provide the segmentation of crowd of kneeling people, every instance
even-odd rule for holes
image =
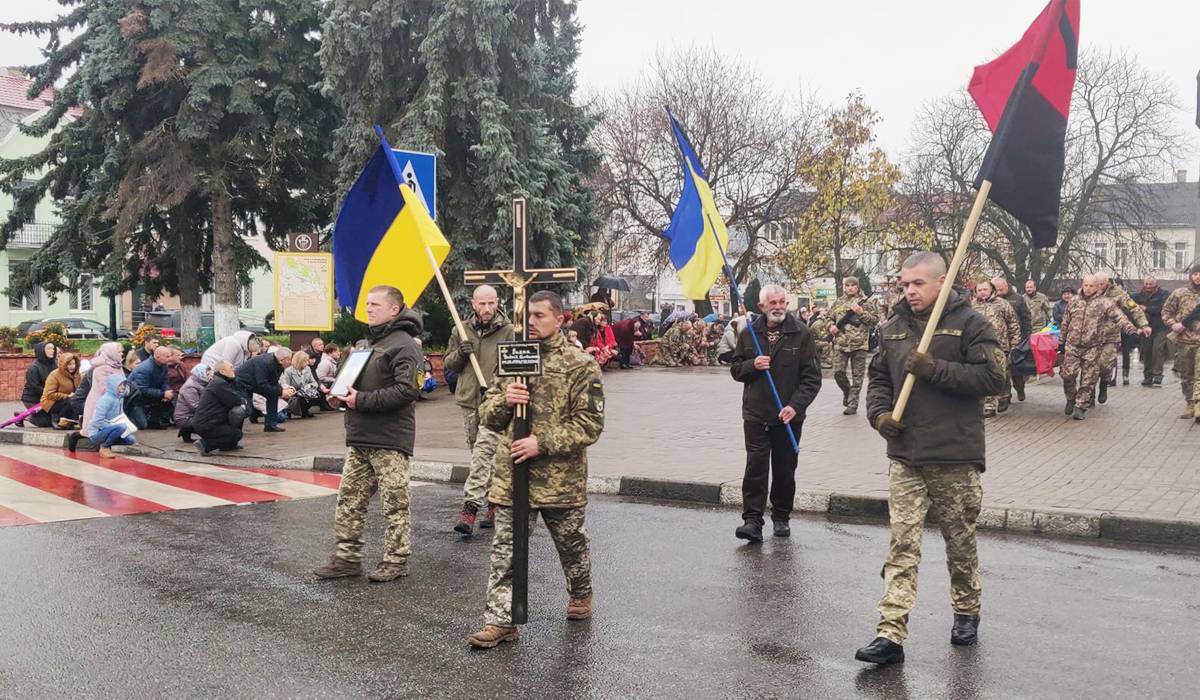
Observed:
[[[334,411],[327,399],[338,372],[342,349],[318,338],[301,351],[268,345],[250,331],[240,331],[211,345],[190,372],[183,364],[183,352],[178,346],[164,345],[158,337],[148,337],[140,347],[127,349],[119,342],[104,343],[89,361],[46,342],[35,344],[33,364],[27,369],[21,403],[27,408],[19,423],[70,431],[66,444],[74,452],[80,440],[89,440],[104,458],[114,458],[113,446],[136,444],[136,430],[176,428],[181,441],[197,444],[202,454],[240,449],[244,420],[265,423],[265,432],[284,432],[281,422],[312,417],[314,411]]]

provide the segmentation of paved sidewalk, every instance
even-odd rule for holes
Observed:
[[[984,476],[985,503],[997,508],[1062,509],[1200,523],[1200,426],[1176,418],[1183,404],[1177,379],[1168,372],[1167,385],[1160,389],[1119,386],[1111,390],[1108,404],[1094,408],[1083,423],[1064,417],[1061,381],[1047,378],[1028,386],[1028,400],[988,423],[989,468]],[[603,438],[590,452],[591,475],[692,483],[723,489],[724,502],[735,502],[744,464],[740,414],[740,388],[723,368],[645,369],[606,373],[607,425]],[[840,393],[828,377],[805,425],[796,479],[801,492],[846,494],[877,499],[887,496],[885,445],[862,416],[841,416]],[[260,426],[247,425],[246,449],[221,462],[240,465],[289,464],[311,467],[314,455],[338,460],[344,453],[341,415],[329,412],[311,420],[286,422],[287,434],[263,435]],[[469,456],[463,442],[460,410],[443,389],[418,406],[417,461],[466,464]],[[161,448],[163,456],[180,459],[196,458],[195,448],[181,445],[173,431],[144,431],[138,434],[144,447]]]

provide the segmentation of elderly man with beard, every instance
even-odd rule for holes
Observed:
[[[467,444],[471,452],[470,471],[464,486],[464,504],[452,530],[464,535],[472,534],[478,512],[484,501],[490,484],[495,453],[501,435],[481,424],[478,411],[486,386],[481,387],[469,361],[470,355],[474,354],[484,375],[485,381],[490,384],[496,372],[499,343],[512,340],[514,336],[512,324],[500,309],[496,290],[488,285],[481,285],[474,290],[472,297],[472,314],[465,322],[467,338],[462,340],[457,332],[452,333],[444,363],[446,367],[459,373],[459,380],[454,392],[456,402],[462,410]],[[479,522],[480,529],[491,529],[494,522],[494,505],[489,503],[484,516]]]
[[[774,537],[790,537],[790,517],[793,507],[797,458],[787,434],[788,424],[799,441],[806,412],[820,390],[822,378],[814,339],[807,326],[787,311],[786,291],[778,285],[767,285],[762,288],[759,307],[762,312],[738,337],[731,363],[731,376],[743,385],[742,412],[746,453],[746,466],[742,485],[743,507],[743,524],[735,530],[735,537],[754,543],[761,542],[765,507],[769,492]],[[784,406],[781,411],[776,403],[767,376],[769,370]],[[757,349],[753,337],[760,341]]]

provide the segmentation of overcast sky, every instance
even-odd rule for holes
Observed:
[[[823,101],[838,101],[853,89],[861,89],[883,118],[879,131],[881,144],[892,153],[905,149],[913,116],[921,103],[966,85],[974,65],[985,62],[1017,40],[1044,5],[1044,0],[840,0],[829,2],[785,0],[581,0],[579,15],[585,27],[579,73],[583,94],[612,89],[637,78],[656,51],[695,44],[711,45],[756,64],[771,82],[784,89],[814,90]],[[1195,126],[1196,76],[1200,68],[1200,2],[1193,0],[1081,0],[1081,47],[1114,47],[1135,52],[1146,66],[1167,76],[1180,95],[1179,125],[1189,135],[1194,151],[1180,164],[1194,180],[1200,167],[1200,130]],[[38,62],[38,41],[4,35],[0,41],[0,66]],[[54,0],[26,0],[5,3],[0,18],[10,21],[52,17],[60,8]]]

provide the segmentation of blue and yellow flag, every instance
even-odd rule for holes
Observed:
[[[403,183],[389,146],[383,141],[354,184],[341,205],[333,230],[333,253],[337,295],[339,306],[353,309],[356,319],[366,322],[366,294],[375,285],[390,285],[399,289],[410,307],[415,302],[434,275],[426,247],[431,249],[439,267],[450,252],[449,244],[415,193]]]
[[[728,233],[715,204],[711,190],[705,178],[703,168],[683,129],[668,110],[671,127],[682,156],[683,168],[683,189],[677,206],[664,236],[670,241],[669,256],[678,273],[684,295],[693,300],[704,299],[724,267],[724,252],[728,247]]]

